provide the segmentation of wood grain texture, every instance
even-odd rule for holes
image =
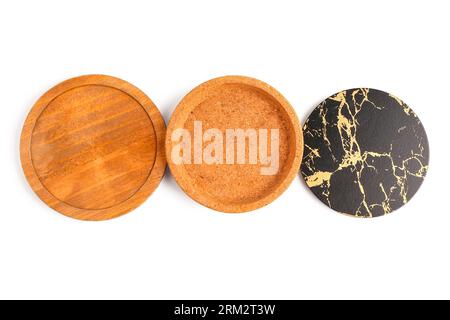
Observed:
[[[194,200],[205,206],[218,211],[230,213],[238,213],[250,211],[260,208],[272,202],[284,192],[297,174],[301,162],[303,150],[303,140],[302,129],[294,110],[287,100],[276,90],[269,85],[256,79],[240,76],[227,76],[207,81],[194,89],[184,97],[177,107],[170,120],[166,136],[166,152],[170,169],[173,176],[182,189]],[[228,164],[224,163],[211,165],[203,163],[176,164],[171,157],[173,148],[178,143],[172,141],[172,134],[180,128],[188,130],[194,137],[194,121],[201,121],[205,130],[214,128],[224,132],[228,129],[279,129],[280,135],[279,162],[279,172],[274,175],[260,175],[260,165],[250,164],[248,151],[244,164]]]
[[[164,148],[165,124],[161,114],[151,100],[139,89],[120,79],[103,75],[90,75],[70,79],[56,86],[43,95],[32,108],[23,127],[20,150],[23,170],[32,188],[45,203],[59,212],[70,217],[83,220],[104,220],[114,218],[134,209],[144,202],[157,187],[163,176],[166,164]]]

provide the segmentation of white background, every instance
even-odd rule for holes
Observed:
[[[448,140],[449,131],[450,5],[448,1],[204,1],[2,1],[0,5],[0,195],[0,298],[149,298],[153,299],[280,298],[450,298],[450,238]],[[429,174],[421,190],[407,206],[389,216],[370,220],[353,219],[333,212],[318,201],[298,177],[279,199],[267,207],[248,214],[229,215],[206,209],[188,198],[168,174],[148,201],[132,213],[108,222],[92,223],[73,220],[56,213],[40,201],[27,184],[20,167],[19,140],[22,125],[28,112],[38,97],[55,84],[70,77],[93,73],[109,74],[127,80],[146,92],[159,108],[167,121],[179,100],[193,87],[213,77],[234,74],[256,77],[273,85],[291,102],[303,122],[318,102],[337,91],[353,87],[374,87],[398,95],[416,111],[428,131],[432,156]]]

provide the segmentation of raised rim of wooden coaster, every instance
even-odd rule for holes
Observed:
[[[125,81],[108,75],[86,75],[67,80],[55,86],[38,99],[29,113],[23,127],[20,143],[20,154],[23,171],[33,191],[50,207],[62,214],[75,219],[95,221],[111,219],[132,211],[144,202],[158,186],[164,175],[166,164],[164,143],[166,127],[163,117],[153,102],[140,89]],[[74,110],[78,112],[86,98],[87,112],[86,123],[96,120],[95,125],[100,126],[102,131],[94,133],[102,136],[96,140],[89,135],[99,127],[95,127],[89,132],[81,127],[80,132],[87,132],[87,142],[79,148],[85,152],[88,147],[92,158],[85,160],[93,163],[100,161],[103,166],[114,165],[112,169],[106,168],[102,172],[102,178],[108,177],[108,172],[122,172],[120,179],[114,176],[114,182],[118,188],[121,183],[131,183],[133,187],[120,194],[114,194],[117,190],[111,190],[111,198],[108,203],[105,199],[106,207],[100,205],[103,195],[94,195],[96,203],[90,207],[89,194],[83,198],[69,201],[52,193],[59,193],[57,181],[52,183],[52,192],[48,190],[43,175],[37,174],[42,171],[36,161],[43,161],[53,169],[60,163],[65,166],[70,159],[68,155],[76,156],[77,146],[70,146],[69,151],[60,149],[65,145],[61,141],[56,148],[54,142],[54,132],[46,131],[40,120],[48,107],[66,95],[70,95],[57,106],[64,110]],[[122,144],[120,133],[133,131],[135,127],[139,128],[142,136],[136,137],[146,142],[133,149],[134,153],[129,156],[127,149],[133,145],[135,137],[131,136]],[[48,130],[54,129],[57,119],[64,119],[64,112],[60,116],[54,110],[52,115],[44,118],[54,121]],[[33,153],[33,136],[37,140],[43,141],[38,155]],[[110,137],[118,146],[94,145],[99,139],[102,143]],[[109,152],[114,152],[114,161],[102,159]],[[135,158],[139,165],[139,175],[132,171]],[[67,172],[63,171],[62,175],[67,175],[79,163],[73,162]],[[99,180],[102,187],[108,188],[110,181]],[[103,105],[100,113],[94,114],[95,105]],[[74,174],[72,189],[80,187]],[[33,135],[38,123],[44,130]],[[104,88],[105,94],[96,97],[94,93],[99,92]],[[151,146],[152,150],[143,150],[142,146]],[[89,171],[85,171],[84,178],[94,180],[88,177]],[[139,120],[132,119],[134,114],[139,114]],[[58,137],[59,141],[65,139],[64,133]],[[61,127],[73,125],[69,123],[61,123]],[[57,157],[62,155],[66,157],[59,162]],[[70,136],[75,142],[80,136]],[[96,146],[100,151],[96,160]],[[137,176],[140,180],[137,184],[133,181]],[[52,155],[50,151],[58,151],[57,155]],[[122,106],[129,114],[121,112]],[[119,158],[118,154],[118,147],[122,151]],[[105,117],[105,113],[109,114],[111,118]],[[147,132],[152,137],[145,137]],[[45,154],[47,146],[49,155]],[[122,119],[127,121],[124,126]],[[77,105],[71,109],[71,104]],[[61,186],[60,191],[66,186]],[[65,132],[70,135],[73,132]],[[66,118],[71,119],[69,114]]]
[[[251,211],[265,206],[273,201],[285,191],[296,176],[301,163],[303,151],[303,140],[302,129],[296,114],[292,106],[276,89],[261,81],[253,78],[242,76],[224,76],[207,81],[196,87],[183,98],[174,111],[169,122],[166,137],[166,150],[168,165],[175,180],[185,193],[195,201],[211,209],[227,213],[239,213]],[[254,94],[256,98],[252,97],[245,101],[250,104],[254,101],[258,101],[257,95],[263,96],[269,103],[261,117],[269,113],[275,119],[279,113],[286,121],[284,129],[288,133],[286,138],[287,144],[286,161],[279,167],[283,166],[282,171],[268,190],[263,190],[253,198],[245,198],[245,188],[243,192],[242,202],[233,198],[229,201],[223,197],[217,195],[219,191],[212,192],[206,189],[197,176],[193,177],[192,170],[185,165],[175,164],[171,156],[171,152],[174,145],[171,138],[175,130],[188,126],[196,112],[203,112],[208,127],[214,127],[216,120],[222,124],[234,116],[227,113],[227,104],[219,101],[214,105],[204,106],[223,93],[224,89],[235,85],[238,91],[240,85],[247,89],[250,95]],[[251,180],[249,176],[244,176],[238,184],[231,183],[222,187],[230,189],[245,186],[249,188],[258,187],[257,182]],[[214,111],[216,119],[206,116],[209,106],[214,109],[216,105],[221,111]],[[249,109],[244,108],[239,115],[244,121]],[[237,96],[232,99],[231,104],[241,102]],[[254,111],[258,108],[258,102],[255,102]],[[214,169],[208,179],[213,179]],[[271,104],[274,109],[267,111]],[[255,123],[255,114],[251,120]],[[219,186],[212,183],[208,186]],[[240,122],[234,118],[234,123]],[[198,111],[198,107],[204,111]],[[246,177],[250,181],[245,181]]]

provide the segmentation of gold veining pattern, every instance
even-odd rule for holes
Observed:
[[[371,100],[370,95],[372,89],[362,88],[346,91],[342,91],[326,100],[319,105],[314,115],[319,117],[312,126],[310,117],[304,126],[305,138],[305,153],[302,168],[302,172],[308,186],[315,189],[316,195],[331,208],[334,208],[330,197],[333,178],[338,172],[349,169],[352,174],[360,200],[353,212],[342,212],[360,217],[369,217],[378,216],[381,208],[382,215],[387,214],[393,211],[392,204],[398,207],[408,202],[412,196],[409,192],[409,177],[415,177],[421,179],[425,178],[428,168],[428,144],[421,142],[415,145],[407,156],[395,154],[392,143],[389,149],[382,152],[367,150],[358,139],[358,132],[361,128],[358,118],[359,114],[369,108],[374,108],[370,112],[374,114],[383,109],[400,107],[407,116],[409,122],[412,118],[414,124],[423,129],[420,121],[412,110],[400,99],[391,95],[389,103],[383,103]],[[371,185],[369,191],[362,179],[365,170],[372,170],[378,175],[380,169],[375,164],[378,160],[388,164],[388,168],[384,168],[384,175],[392,174],[394,183],[387,183],[382,181],[376,186],[377,190]],[[327,148],[327,161],[333,164],[334,170],[326,171],[318,169],[316,163],[322,157],[320,149]],[[338,140],[341,145],[341,154],[337,155],[333,152],[330,134],[331,129],[338,133]],[[380,196],[378,201],[368,201],[368,193],[378,192]],[[401,134],[411,123],[405,123],[396,130]],[[308,143],[309,139],[316,142],[320,139],[320,147]],[[330,118],[330,104],[337,108]],[[349,181],[333,181],[338,184],[347,183]],[[419,137],[411,137],[422,141]],[[414,163],[415,167],[409,164]]]

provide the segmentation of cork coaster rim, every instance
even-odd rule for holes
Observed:
[[[290,103],[277,90],[266,83],[257,79],[251,77],[231,75],[215,78],[207,81],[197,86],[184,96],[177,106],[170,119],[166,134],[166,154],[170,154],[171,146],[171,135],[174,129],[181,123],[185,123],[190,112],[209,97],[218,88],[224,85],[233,84],[244,85],[261,91],[276,101],[286,114],[289,119],[291,127],[294,133],[293,141],[295,150],[291,150],[292,158],[289,164],[290,168],[286,172],[282,180],[265,196],[254,201],[244,202],[223,202],[219,200],[215,200],[202,189],[197,189],[192,184],[182,165],[180,166],[175,165],[169,157],[167,157],[168,165],[173,177],[181,189],[192,199],[198,203],[213,210],[226,213],[243,213],[255,210],[265,206],[269,204],[279,197],[289,186],[297,175],[303,154],[303,140],[302,127],[294,110]]]
[[[109,220],[125,214],[137,208],[151,195],[158,186],[163,177],[166,165],[164,144],[165,130],[165,122],[155,104],[139,89],[133,85],[121,79],[106,75],[94,74],[71,78],[56,85],[43,94],[35,103],[29,112],[23,126],[20,141],[20,155],[23,172],[31,188],[43,202],[56,211],[68,217],[80,220],[95,221]],[[44,186],[35,168],[31,148],[34,130],[36,125],[45,109],[57,98],[74,89],[89,86],[100,86],[118,90],[132,99],[142,107],[148,117],[155,140],[155,151],[152,163],[149,167],[149,175],[142,184],[131,196],[121,202],[102,209],[86,209],[77,207],[57,198]]]

